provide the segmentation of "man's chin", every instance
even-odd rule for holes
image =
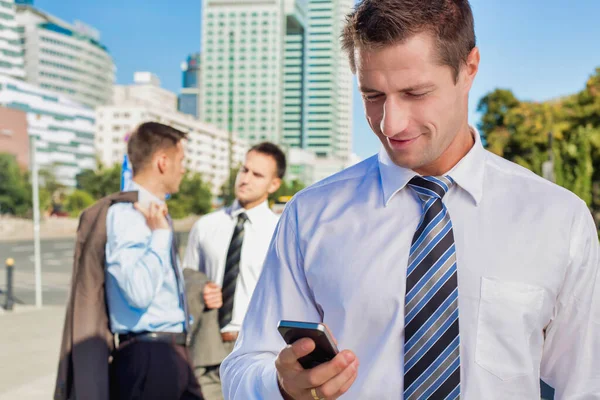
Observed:
[[[392,150],[388,151],[390,158],[394,163],[396,165],[402,168],[413,170],[418,169],[422,163],[406,154],[399,154]]]

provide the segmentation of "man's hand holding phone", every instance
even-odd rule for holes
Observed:
[[[356,378],[359,364],[357,357],[352,351],[346,350],[339,353],[331,360],[318,365],[310,369],[305,369],[298,360],[312,353],[315,349],[315,341],[309,338],[302,338],[287,346],[279,353],[275,363],[277,371],[279,384],[283,397],[287,400],[293,400],[336,399],[349,390]]]

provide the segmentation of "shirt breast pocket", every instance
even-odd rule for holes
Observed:
[[[532,353],[530,343],[532,336],[541,331],[539,322],[543,299],[544,289],[540,287],[523,283],[509,282],[483,277],[481,284],[481,292],[479,312],[477,324],[476,353],[476,363],[500,379],[504,381],[531,374],[533,370]]]

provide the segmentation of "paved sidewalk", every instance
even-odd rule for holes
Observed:
[[[2,360],[0,364],[0,400],[47,400],[52,398],[55,380],[65,309],[64,307],[52,306],[37,309],[31,306],[17,306],[14,312],[7,312],[0,308],[0,352]]]

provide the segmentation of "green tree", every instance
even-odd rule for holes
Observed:
[[[235,199],[235,182],[237,175],[239,171],[239,167],[238,167],[231,169],[228,178],[222,186],[221,185],[220,192],[221,197],[223,200],[224,205],[232,204]]]
[[[64,184],[60,183],[56,177],[55,171],[56,165],[50,166],[52,167],[40,169],[38,174],[40,209],[42,212],[46,211],[61,210],[64,204],[67,188]]]
[[[269,196],[269,200],[270,204],[275,202],[282,196],[292,196],[306,187],[305,184],[298,180],[293,180],[290,182],[284,181],[278,190]]]
[[[505,119],[507,115],[511,110],[519,105],[519,102],[511,91],[506,89],[496,89],[483,97],[479,102],[477,107],[477,111],[483,114],[480,122],[478,125],[478,129],[488,145],[490,151],[500,155],[505,146],[510,134],[508,131]]]
[[[26,216],[30,211],[32,207],[32,201],[31,186],[27,178],[27,174],[21,171],[19,167],[15,156],[10,154],[0,153],[0,209],[2,213],[6,213],[18,216]]]
[[[66,198],[65,205],[66,209],[72,217],[78,217],[82,211],[92,205],[95,201],[95,200],[90,193],[80,190],[75,190]]]
[[[174,218],[183,218],[192,215],[202,215],[212,211],[212,195],[210,183],[205,182],[200,174],[188,172],[184,177],[180,185],[179,192],[173,195],[168,202],[169,210],[170,215]]]
[[[96,171],[92,170],[86,170],[77,175],[76,179],[77,185],[77,189],[82,190],[87,192],[96,200],[116,192],[120,191],[121,173],[121,169],[120,165],[116,164],[109,168],[106,167],[100,162]]]
[[[497,90],[488,94],[480,101],[478,110],[483,113],[479,126],[486,136],[488,149],[541,175],[543,163],[547,160],[549,151],[553,154],[556,183],[572,191],[586,201],[596,213],[597,221],[600,221],[600,67],[588,80],[582,91],[573,95],[546,102],[521,102],[509,91]],[[548,133],[554,136],[553,147],[549,149]]]

